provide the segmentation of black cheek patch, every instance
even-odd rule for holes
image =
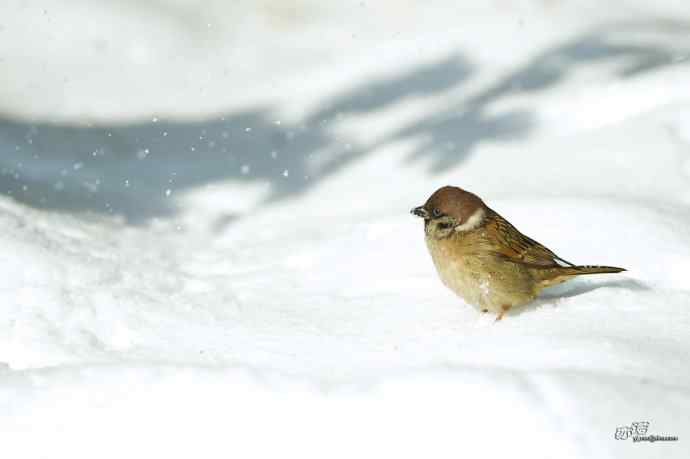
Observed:
[[[444,230],[451,228],[453,226],[452,223],[440,223],[437,225],[439,229]]]

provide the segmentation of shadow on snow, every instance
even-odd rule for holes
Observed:
[[[85,126],[26,122],[5,118],[0,120],[0,192],[30,206],[69,212],[87,211],[122,215],[131,223],[144,222],[153,217],[169,215],[176,211],[170,195],[184,190],[222,181],[271,184],[266,202],[272,202],[299,194],[360,158],[377,152],[386,144],[403,140],[413,140],[408,162],[425,161],[433,174],[458,165],[482,142],[508,142],[528,135],[533,121],[529,107],[504,111],[495,110],[496,101],[515,94],[541,91],[559,83],[571,72],[591,63],[615,61],[617,77],[626,78],[676,62],[679,51],[645,39],[643,32],[653,30],[687,39],[688,27],[682,23],[662,22],[653,24],[627,24],[597,30],[547,50],[483,89],[469,94],[434,113],[402,125],[372,145],[362,146],[333,132],[332,127],[340,117],[374,113],[410,98],[441,95],[458,87],[471,77],[476,77],[477,70],[460,54],[453,54],[439,61],[417,67],[407,72],[367,82],[324,101],[314,112],[298,123],[278,122],[271,107],[264,106],[227,114],[214,119],[181,122],[161,120],[140,123]]]

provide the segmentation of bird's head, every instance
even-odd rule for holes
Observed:
[[[437,239],[447,238],[456,233],[472,231],[482,226],[486,216],[486,207],[483,201],[477,196],[460,188],[451,186],[444,186],[433,193],[424,205],[411,209],[411,213],[424,219],[426,235]]]

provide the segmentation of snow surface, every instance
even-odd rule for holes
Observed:
[[[528,457],[540,458],[688,457],[690,450],[690,86],[690,8],[684,0],[573,1],[479,1],[281,2],[167,1],[7,0],[0,5],[0,228],[0,453],[7,458],[238,457]],[[478,314],[440,284],[423,242],[421,223],[407,213],[445,183],[475,191],[516,226],[572,262],[626,266],[623,275],[591,276],[551,289],[530,306],[509,313],[500,324]],[[615,428],[649,420],[651,434],[679,436],[679,442],[635,443],[614,439]]]

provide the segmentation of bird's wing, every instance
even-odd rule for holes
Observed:
[[[504,257],[508,260],[513,262],[527,264],[539,267],[570,267],[575,265],[559,257],[549,249],[538,242],[522,234],[508,221],[492,210],[489,210],[487,218],[487,228],[488,232],[496,241],[492,241],[493,249],[498,255]]]

